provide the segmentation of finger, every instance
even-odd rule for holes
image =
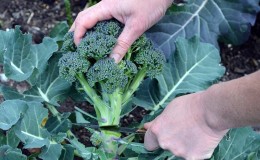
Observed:
[[[117,43],[114,48],[111,55],[109,56],[112,58],[114,58],[116,63],[120,62],[127,52],[128,50],[135,40],[143,34],[144,30],[143,30],[139,28],[138,29],[138,25],[134,25],[134,23],[126,23],[125,27],[124,27],[123,31],[118,38]]]
[[[74,21],[71,27],[70,26],[69,32],[71,32],[75,30],[75,23]]]
[[[107,7],[103,7],[102,3],[100,2],[94,6],[84,11],[82,11],[76,19],[74,23],[75,23],[74,36],[74,41],[76,45],[78,45],[80,41],[85,34],[87,30],[95,26],[97,22],[105,20],[111,19],[112,17]]]
[[[147,130],[150,128],[153,122],[153,121],[149,122],[148,122],[144,124],[144,128]]]
[[[158,139],[157,138],[155,134],[151,132],[151,129],[148,129],[146,132],[144,139],[144,146],[148,151],[152,151],[158,149],[159,147]]]

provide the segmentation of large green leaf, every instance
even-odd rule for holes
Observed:
[[[18,145],[20,141],[16,135],[15,134],[14,130],[12,129],[8,131],[7,131],[5,135],[0,129],[0,146],[7,145],[13,148],[16,148]]]
[[[43,147],[42,150],[41,155],[40,153],[39,158],[41,158],[43,160],[59,160],[59,158],[61,154],[62,148],[61,144],[50,143],[49,145]]]
[[[134,103],[147,109],[156,111],[161,107],[163,108],[172,100],[178,95],[181,94],[191,93],[199,91],[204,90],[210,86],[212,82],[223,75],[225,70],[220,64],[220,56],[218,50],[212,45],[204,43],[201,43],[197,37],[193,37],[192,39],[188,40],[181,38],[177,39],[176,46],[177,50],[176,52],[165,66],[163,73],[154,80],[148,80],[141,86],[136,95],[134,99]]]
[[[59,77],[59,70],[57,64],[57,63],[59,56],[55,56],[50,59],[49,64],[46,69],[42,74],[36,75],[32,75],[31,77],[31,81],[34,81],[35,85],[30,89],[29,90],[22,93],[17,92],[17,91],[6,86],[2,86],[1,88],[3,95],[6,100],[17,99],[22,99],[26,101],[48,102],[49,103],[58,106],[57,102],[62,100],[66,98],[67,94],[70,90],[70,88],[71,84],[65,80]]]
[[[26,102],[19,100],[9,100],[4,102],[0,105],[0,129],[7,130],[14,126],[13,130],[14,128],[15,133],[20,140],[24,143],[24,148],[39,148],[45,145],[49,144],[49,139],[50,135],[46,128],[45,130],[41,125],[43,120],[48,117],[48,110],[44,108],[42,104],[37,102]]]
[[[61,155],[59,159],[60,160],[73,160],[74,158],[74,148],[70,145],[64,145],[62,151]]]
[[[94,147],[87,147],[83,144],[79,142],[77,138],[73,135],[71,135],[70,134],[69,139],[67,139],[70,143],[75,149],[80,156],[85,160],[88,160],[93,159],[93,158],[95,151],[96,148]]]
[[[14,149],[11,147],[7,145],[3,145],[5,146],[0,146],[0,159],[3,160],[27,160],[27,157],[24,155],[23,155],[21,150],[19,149]]]
[[[64,36],[68,31],[69,30],[69,26],[66,21],[63,21],[61,22],[56,25],[55,26],[51,31],[50,33],[50,37],[54,39],[56,41],[62,41]]]
[[[19,100],[15,100],[13,101],[4,101],[0,106],[0,129],[4,130],[8,130],[9,129],[18,122],[21,117],[21,114],[25,112],[28,108],[27,104],[23,101]]]
[[[43,128],[41,124],[42,124],[43,120],[48,117],[48,110],[44,108],[42,104],[37,102],[27,102],[27,110],[21,113],[21,118],[19,122],[15,125],[15,130],[16,134],[19,138],[24,144],[24,148],[40,148],[49,143],[49,139],[48,139],[50,135],[47,129]]]
[[[218,45],[216,40],[220,37],[228,41],[235,44],[240,44],[245,41],[246,41],[250,33],[250,26],[254,24],[256,18],[256,14],[259,10],[259,0],[187,0],[188,3],[181,7],[173,6],[169,12],[162,20],[149,30],[148,35],[164,52],[167,56],[167,57],[175,51],[175,47],[174,43],[178,37],[190,38],[196,35],[199,36],[201,41],[213,44],[217,47]]]
[[[213,157],[210,159],[215,160],[242,160],[247,159],[250,155],[255,154],[255,158],[258,158],[254,160],[256,160],[260,158],[260,134],[257,133],[252,130],[252,128],[240,128],[236,129],[233,129],[229,131],[229,132],[223,139],[216,150],[215,151]]]
[[[4,59],[4,72],[7,77],[16,81],[22,81],[27,79],[34,73],[36,68],[40,74],[43,71],[47,65],[47,62],[54,52],[58,50],[58,46],[54,40],[50,38],[44,38],[42,43],[37,45],[38,44],[32,44],[32,36],[29,34],[23,34],[18,27],[5,32],[0,30],[0,59]]]
[[[45,126],[48,131],[52,134],[65,133],[70,129],[72,125],[69,119],[68,118],[70,115],[70,113],[64,113],[64,114],[57,116],[50,117],[47,122]]]

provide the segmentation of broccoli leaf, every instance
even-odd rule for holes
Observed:
[[[52,134],[65,133],[71,128],[71,123],[69,119],[68,118],[70,115],[70,113],[65,113],[63,114],[62,114],[58,116],[54,116],[49,118],[45,126],[48,131]]]
[[[55,26],[51,31],[50,33],[50,37],[54,39],[56,42],[64,40],[63,39],[64,35],[68,32],[69,28],[69,27],[66,21],[63,21],[61,22],[56,25]]]
[[[17,92],[17,91],[6,86],[1,86],[1,91],[3,95],[6,100],[17,99],[22,99],[26,101],[31,101],[44,102],[44,101],[52,104],[58,106],[57,102],[62,100],[66,98],[67,94],[70,90],[70,88],[71,84],[65,80],[60,77],[59,76],[59,70],[57,66],[58,56],[53,56],[50,60],[46,70],[43,73],[39,75],[33,75],[30,80],[35,81],[35,86],[34,86],[30,89],[22,93]]]
[[[134,99],[134,103],[147,109],[153,110],[155,111],[162,107],[163,108],[172,100],[179,94],[183,94],[195,92],[203,90],[209,87],[213,82],[215,80],[223,75],[225,70],[220,64],[220,56],[218,50],[212,45],[200,42],[198,37],[194,37],[188,41],[182,38],[177,39],[176,45],[177,51],[172,57],[166,65],[164,69],[162,74],[156,77],[156,80],[149,80],[144,83],[137,92],[136,96]]]
[[[74,158],[74,149],[71,145],[65,144],[67,145],[63,145],[62,152],[60,157],[59,160],[73,160]]]
[[[49,144],[49,139],[48,139],[50,135],[48,131],[44,128],[43,128],[41,123],[42,123],[44,119],[48,117],[48,110],[44,108],[42,104],[37,102],[27,102],[27,108],[24,112],[20,113],[21,117],[19,122],[15,125],[14,129],[16,134],[19,138],[24,144],[24,148],[40,148],[44,146]]]
[[[43,72],[47,66],[47,62],[54,52],[58,50],[58,46],[53,39],[49,38],[44,38],[42,44],[32,44],[32,36],[29,34],[23,34],[18,27],[5,32],[0,30],[0,59],[2,59],[4,64],[4,72],[7,77],[16,81],[22,81],[27,79],[34,73],[36,68],[39,73]]]
[[[6,132],[6,136],[0,129],[0,146],[7,145],[8,145],[13,148],[16,148],[18,145],[20,141],[16,135],[15,134],[14,130],[12,129],[11,129]]]
[[[225,40],[234,44],[240,44],[246,41],[250,33],[250,27],[255,23],[256,15],[259,10],[259,0],[238,0],[234,1],[228,0],[187,0],[188,3],[181,7],[173,6],[169,12],[162,20],[149,30],[147,35],[163,50],[167,57],[171,54],[175,52],[175,47],[174,43],[178,37],[190,38],[196,35],[199,36],[201,41],[213,44],[218,47],[217,39],[220,37]]]
[[[43,147],[41,154],[40,153],[39,158],[43,159],[44,160],[58,160],[61,154],[62,148],[61,144],[50,144],[48,145]]]
[[[0,146],[0,154],[1,160],[16,160],[14,159],[21,160],[27,160],[27,157],[24,155],[23,155],[21,150],[19,149],[14,148],[16,149],[14,149],[11,147],[7,145],[3,145],[5,146]]]
[[[76,150],[78,153],[84,160],[93,159],[94,153],[96,149],[95,147],[85,147],[85,145],[79,142],[76,137],[71,135],[68,140],[71,144]]]
[[[231,160],[243,159],[247,159],[249,155],[254,154],[258,155],[258,159],[259,159],[260,151],[260,134],[257,133],[253,131],[253,129],[249,127],[250,128],[239,128],[230,130],[228,134],[223,138],[218,147],[215,151],[211,160],[222,160],[226,159]]]
[[[0,106],[0,128],[3,130],[7,130],[11,128],[11,127],[17,123],[21,116],[21,113],[25,113],[28,108],[27,104],[23,101],[19,100],[16,100],[12,101],[4,101]]]

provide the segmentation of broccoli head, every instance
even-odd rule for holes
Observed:
[[[61,50],[61,51],[65,52],[72,51],[72,52],[76,50],[76,44],[75,46],[73,38],[74,36],[74,32],[69,32],[67,33],[66,33],[63,39],[63,44]]]
[[[83,56],[87,58],[92,58],[98,60],[107,57],[111,52],[116,43],[116,38],[112,36],[103,34],[104,33],[96,32],[88,32],[84,38],[81,41],[77,49],[77,52]]]
[[[147,71],[147,76],[153,78],[159,74],[160,74],[163,68],[165,60],[165,57],[161,55],[163,55],[163,54],[160,50],[152,48],[141,51],[137,54],[136,55],[134,59],[134,61],[138,66],[139,69],[145,68]]]
[[[107,59],[102,59],[96,62],[88,71],[86,76],[89,83],[92,87],[97,83],[99,83],[101,85],[102,89],[102,91],[107,93],[110,94],[114,92],[117,88],[124,88],[128,81],[128,79],[126,75],[124,74],[124,70],[123,70],[115,63],[114,59],[110,58],[105,58]]]
[[[59,60],[58,64],[59,68],[59,72],[60,76],[71,82],[75,81],[76,79],[77,74],[81,73],[85,73],[88,69],[91,63],[82,57],[76,52],[68,52],[64,54],[63,55]]]
[[[122,26],[118,21],[114,20],[106,20],[108,21],[103,21],[99,23],[97,23],[97,25],[92,29],[96,32],[102,33],[106,35],[109,35],[114,37],[118,37],[120,33],[122,30]]]
[[[61,76],[71,82],[77,80],[80,84],[87,95],[88,99],[87,100],[94,105],[98,122],[100,126],[118,126],[120,121],[120,114],[123,107],[130,102],[135,92],[139,87],[142,81],[147,77],[153,78],[162,72],[165,59],[161,51],[155,48],[150,40],[143,34],[136,42],[135,41],[128,51],[126,56],[117,64],[112,58],[108,58],[108,56],[111,52],[117,41],[118,35],[122,32],[123,26],[122,24],[115,20],[109,20],[107,21],[98,22],[92,29],[88,30],[77,47],[73,42],[73,32],[67,34],[64,38],[64,42],[62,48],[65,52],[59,61],[59,71]]]

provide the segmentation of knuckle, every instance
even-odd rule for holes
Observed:
[[[186,157],[187,159],[186,154],[186,153],[184,149],[180,147],[175,147],[176,145],[174,147],[168,148],[167,149],[169,150],[175,155],[179,157],[181,157],[185,158]]]
[[[119,40],[118,39],[117,44],[122,50],[127,51],[130,46],[131,45],[127,42],[123,40]]]
[[[169,145],[167,141],[163,140],[159,140],[159,146],[164,150],[165,150],[169,149]]]
[[[78,13],[77,17],[82,17],[84,13],[83,11],[82,11]]]
[[[159,127],[157,126],[159,125],[152,125],[150,129],[151,130],[151,134],[152,133],[156,136],[158,136],[160,131]]]
[[[83,20],[81,17],[78,17],[75,21],[75,25],[78,26],[82,26],[84,21]]]
[[[146,29],[144,28],[146,28],[144,24],[146,24],[142,22],[145,22],[141,20],[143,19],[137,19],[133,21],[131,26],[130,26],[132,30],[134,33],[139,33],[137,34],[143,33]]]

